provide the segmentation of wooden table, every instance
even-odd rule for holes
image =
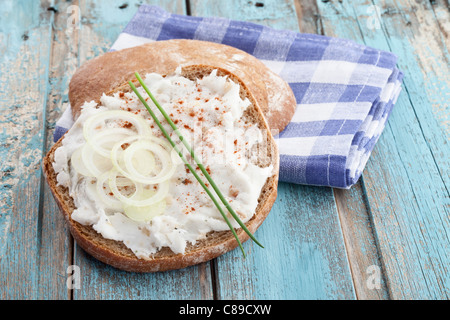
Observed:
[[[85,61],[106,51],[144,0],[93,1],[7,0],[0,7],[0,299],[448,299],[450,295],[449,138],[449,50],[450,18],[448,1],[368,0],[364,1],[234,0],[177,0],[145,1],[175,13],[202,16],[218,16],[250,21],[278,28],[352,39],[359,43],[394,52],[399,56],[398,66],[405,72],[403,90],[384,131],[358,184],[347,190],[280,183],[278,198],[269,216],[257,233],[257,238],[267,246],[264,250],[249,242],[243,244],[249,256],[244,261],[239,250],[232,251],[212,261],[177,271],[152,274],[138,274],[119,271],[94,260],[74,243],[43,178],[40,164],[43,156],[51,146],[55,122],[68,105],[68,83],[76,68]],[[79,289],[69,289],[67,285],[71,264],[79,267],[81,284]]]

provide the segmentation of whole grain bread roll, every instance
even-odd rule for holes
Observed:
[[[69,226],[70,231],[79,246],[95,258],[114,267],[127,271],[138,272],[156,272],[183,268],[210,260],[237,247],[238,243],[230,231],[215,231],[208,233],[206,237],[192,245],[188,243],[185,254],[175,254],[168,247],[164,247],[155,254],[149,260],[137,258],[131,250],[121,242],[104,238],[90,226],[81,224],[73,220],[71,215],[75,208],[74,201],[69,194],[69,189],[58,184],[57,176],[52,164],[55,160],[55,152],[62,144],[63,136],[51,149],[43,160],[43,170],[45,178],[57,203]],[[228,76],[231,80],[240,85],[240,95],[242,99],[248,98],[250,105],[244,113],[242,120],[257,125],[259,129],[267,133],[264,140],[259,147],[266,148],[265,157],[257,159],[257,165],[262,167],[273,166],[272,174],[265,182],[258,199],[258,204],[253,216],[245,225],[253,234],[268,215],[277,196],[277,190],[279,167],[278,149],[275,140],[271,134],[267,123],[253,94],[239,77],[227,70],[207,65],[193,65],[182,68],[182,75],[192,80],[208,75],[214,70],[218,70],[217,76]],[[241,242],[248,240],[248,235],[240,228],[235,229]],[[122,84],[109,93],[130,91],[128,84]],[[95,96],[96,101],[100,97]]]
[[[104,54],[86,62],[74,74],[69,85],[69,97],[74,119],[80,111],[80,107],[84,102],[98,99],[102,93],[113,91],[120,85],[133,77],[133,73],[137,71],[142,75],[153,72],[161,74],[167,74],[179,66],[194,65],[209,65],[230,71],[244,82],[257,101],[273,133],[281,132],[291,120],[296,107],[295,97],[289,85],[257,58],[241,50],[227,45],[197,40],[176,39],[174,40],[158,41]]]

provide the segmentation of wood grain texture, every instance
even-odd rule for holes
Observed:
[[[297,0],[294,2],[296,10],[298,19],[299,32],[303,33],[318,34],[323,35],[323,29],[322,25],[321,18],[316,1],[305,1]]]
[[[434,16],[439,27],[444,41],[446,45],[447,51],[450,46],[450,4],[448,0],[434,0],[430,1],[431,7],[434,13]]]
[[[181,270],[152,274],[126,273],[102,264],[88,255],[74,243],[41,175],[40,160],[53,143],[52,135],[55,122],[68,105],[67,85],[73,72],[81,63],[107,51],[143,0],[124,1],[62,0],[21,1],[5,0],[0,7],[0,244],[0,299],[315,299],[448,299],[450,295],[449,267],[450,263],[449,128],[449,4],[447,0],[423,1],[402,0],[316,1],[285,0],[239,1],[162,0],[144,1],[175,13],[203,16],[219,16],[250,21],[278,28],[348,38],[364,44],[396,53],[399,57],[398,65],[405,72],[404,87],[386,128],[374,150],[359,183],[350,190],[337,190],[280,183],[278,199],[270,215],[255,235],[267,247],[263,250],[249,241],[243,245],[249,256],[245,260],[237,249],[211,262]],[[80,267],[81,289],[69,290],[66,285],[67,269],[72,263]],[[371,266],[381,269],[380,287],[373,289],[370,284]]]
[[[75,259],[74,264],[80,266],[81,288],[73,292],[73,298],[76,300],[97,299],[106,300],[182,300],[186,299],[201,300],[209,300],[213,298],[210,264],[205,263],[183,269],[166,272],[154,273],[134,273],[121,271],[104,264],[93,258],[77,246],[75,249]]]
[[[247,250],[252,251],[244,262],[238,252],[234,251],[218,258],[215,265],[217,290],[219,299],[354,299],[355,296],[332,189],[298,186],[286,184],[280,184],[278,197],[269,216],[257,232],[257,236],[267,247],[263,251],[251,244],[245,244]],[[239,2],[241,10],[236,10],[237,4],[223,5],[223,1],[209,2],[207,7],[203,1],[190,1],[192,14],[198,16],[214,15],[235,19],[256,22],[263,21],[266,25],[281,29],[299,30],[295,1],[264,1],[264,7],[257,7],[254,2]],[[282,19],[276,18],[282,13]],[[313,12],[311,8],[307,13]]]
[[[382,261],[380,259],[376,238],[372,228],[372,223],[370,212],[366,203],[366,196],[363,190],[363,185],[362,180],[350,190],[334,190],[334,192],[347,251],[352,272],[353,281],[358,299],[370,300],[383,299],[389,299],[389,293],[384,278]],[[361,29],[358,25],[357,17],[354,10],[351,5],[338,2],[330,2],[328,3],[318,3],[318,14],[320,17],[320,23],[324,35],[329,36],[351,39],[364,45],[364,35]],[[373,270],[379,271],[379,280],[379,286],[373,286],[370,282]]]
[[[351,269],[353,282],[355,287],[356,295],[359,300],[385,300],[389,299],[389,294],[383,270],[383,265],[380,258],[376,240],[372,227],[372,221],[367,206],[365,194],[362,187],[363,184],[362,179],[349,190],[338,189],[334,190],[335,197],[340,219],[340,222]]]
[[[251,1],[233,0],[223,1],[213,0],[209,1],[195,0],[190,0],[190,11],[191,15],[207,17],[210,16],[217,16],[229,18],[235,20],[243,20],[280,29],[287,29],[294,30],[298,29],[297,20],[292,18],[295,17],[295,8],[294,1],[267,0],[263,1]]]
[[[355,296],[342,236],[333,196],[328,188],[303,186],[284,183],[280,183],[277,201],[267,219],[255,235],[265,246],[264,250],[251,243],[245,243],[244,247],[248,253],[247,259],[243,260],[239,252],[235,250],[217,259],[216,269],[218,282],[218,298],[223,299],[285,299],[330,300],[343,299],[348,300],[355,299]]]
[[[349,190],[334,189],[334,194],[345,245],[352,275],[352,279],[357,299],[370,300],[387,299],[389,298],[387,289],[382,272],[382,266],[377,248],[376,241],[371,226],[370,216],[365,203],[365,196],[361,187],[361,181]],[[300,31],[304,33],[310,33],[325,34],[331,36],[335,34],[334,28],[330,28],[331,26],[327,17],[330,13],[326,11],[319,11],[319,7],[315,1],[295,1],[299,21]],[[377,277],[375,286],[370,281],[373,270],[380,273]],[[324,15],[325,23],[328,25],[325,31],[322,14]],[[352,34],[353,39],[358,38],[359,34]],[[354,31],[348,23],[343,26],[348,26],[350,30]],[[350,33],[346,29],[345,34]],[[334,12],[330,14],[334,17]],[[353,16],[347,18],[353,19]]]
[[[47,84],[49,68],[51,24],[53,20],[51,12],[46,11],[51,2],[46,1],[18,4],[14,1],[5,1],[0,8],[1,21],[0,38],[2,43],[0,61],[2,76],[0,80],[0,121],[1,125],[0,138],[2,145],[0,153],[1,165],[0,205],[1,209],[0,228],[0,299],[38,299],[40,249],[42,245],[40,206],[42,184],[40,162],[43,155],[46,117],[45,110],[48,88]],[[24,22],[19,24],[15,21]]]
[[[450,295],[450,279],[448,270],[450,255],[450,241],[448,235],[450,224],[448,183],[449,177],[448,110],[448,92],[449,56],[443,40],[446,36],[441,33],[428,2],[419,3],[406,1],[398,1],[388,5],[376,2],[383,13],[382,26],[386,37],[382,39],[372,32],[367,40],[371,44],[394,51],[400,56],[398,64],[405,73],[404,87],[405,91],[395,108],[384,137],[380,142],[380,146],[368,167],[368,173],[365,177],[366,188],[383,259],[390,284],[391,296],[395,299],[448,299]],[[391,181],[401,182],[396,184]]]
[[[47,11],[53,15],[51,43],[50,66],[48,80],[49,87],[47,100],[45,128],[46,132],[45,153],[47,153],[53,144],[53,134],[56,122],[68,105],[68,84],[72,75],[75,71],[78,63],[78,36],[77,22],[78,16],[76,11],[77,1],[71,2],[61,2],[47,8]],[[70,299],[71,294],[66,284],[69,266],[73,264],[73,240],[62,216],[47,184],[44,182],[40,207],[42,242],[39,254],[39,299]],[[72,17],[77,19],[69,19]]]
[[[330,12],[330,29],[336,30],[336,36],[353,37],[359,32],[364,44],[396,53],[399,57],[398,65],[405,72],[404,89],[395,107],[386,129],[375,148],[364,172],[363,187],[366,193],[375,235],[386,277],[390,299],[444,299],[448,297],[448,257],[449,248],[448,229],[449,225],[448,204],[448,131],[445,124],[448,114],[447,83],[444,74],[448,74],[448,57],[441,32],[428,3],[421,5],[400,0],[394,3],[361,1],[358,5],[336,2],[319,4],[320,10]],[[336,20],[342,21],[346,15],[351,16],[352,11],[354,18],[338,25]],[[343,28],[347,23],[350,30]]]

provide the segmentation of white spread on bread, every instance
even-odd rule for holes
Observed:
[[[246,99],[242,100],[239,94],[240,85],[224,77],[217,76],[215,71],[201,79],[193,81],[181,76],[181,70],[177,69],[175,74],[165,77],[154,73],[146,75],[144,82],[178,127],[181,133],[189,142],[219,188],[243,222],[249,221],[255,212],[261,191],[268,177],[272,175],[273,166],[263,167],[257,164],[258,154],[254,152],[255,146],[266,138],[256,124],[245,123],[242,118],[244,112],[251,103]],[[102,95],[99,106],[94,102],[87,102],[83,105],[81,114],[64,138],[61,146],[55,152],[55,160],[53,166],[57,174],[57,183],[68,188],[76,208],[71,215],[72,219],[84,225],[90,225],[105,238],[123,242],[139,258],[146,259],[163,247],[168,247],[175,253],[184,253],[188,242],[193,243],[205,237],[208,232],[229,230],[228,226],[209,197],[184,164],[179,164],[171,180],[164,213],[146,222],[140,222],[130,219],[120,210],[112,210],[106,207],[93,190],[92,185],[94,178],[83,176],[75,171],[70,161],[72,154],[86,142],[83,136],[83,124],[91,115],[111,110],[123,110],[142,116],[148,123],[153,135],[164,138],[148,112],[133,92],[122,93],[118,92],[110,96]],[[163,117],[152,103],[155,113],[168,132],[172,132]],[[240,226],[230,216],[230,220],[236,228]],[[139,88],[145,98],[145,93]]]

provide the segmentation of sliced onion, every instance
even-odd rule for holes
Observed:
[[[139,194],[143,192],[143,184],[136,182],[134,182],[136,186],[136,190],[132,196],[128,197],[124,195],[118,190],[117,183],[117,176],[119,172],[116,170],[110,170],[109,175],[109,186],[115,197],[119,200],[124,204],[139,207],[149,206],[154,204],[164,199],[168,193],[169,189],[169,181],[164,181],[158,185],[158,190],[154,194],[147,198],[138,200],[139,198]]]
[[[98,177],[112,168],[111,160],[102,156],[95,152],[93,148],[89,144],[85,144],[82,148],[81,153],[81,157],[84,164],[86,168],[91,174],[91,176]]]
[[[151,130],[148,124],[143,117],[123,110],[111,110],[98,113],[88,118],[85,122],[83,126],[83,134],[86,141],[93,146],[94,149],[96,149],[96,137],[100,134],[105,130],[116,129],[128,130],[132,133],[140,135],[151,135]],[[109,128],[104,126],[108,121],[117,121],[128,122],[132,124],[135,130],[128,129],[119,127],[115,127]]]
[[[91,137],[94,130],[100,126],[100,128],[103,128],[103,124],[107,121],[126,121],[131,123],[135,127],[138,134],[150,134],[150,129],[147,123],[144,118],[138,115],[122,110],[110,110],[108,111],[100,112],[88,118],[85,122],[83,126],[83,133],[86,140],[87,140]]]
[[[125,138],[136,134],[132,130],[123,128],[108,128],[110,129],[105,129],[95,134],[88,142],[94,151],[105,157],[110,158],[111,149],[117,141],[119,141]]]
[[[143,222],[147,222],[155,217],[164,213],[166,206],[166,201],[162,200],[150,206],[139,207],[126,205],[124,207],[124,213],[131,219],[135,221]]]
[[[105,208],[122,212],[131,219],[137,221],[149,221],[154,217],[163,213],[166,206],[166,197],[169,191],[169,180],[175,172],[178,164],[182,163],[178,156],[168,141],[153,136],[149,124],[140,116],[121,110],[111,110],[95,114],[84,122],[83,133],[86,143],[72,154],[71,160],[76,172],[96,182],[88,186],[88,192],[96,194],[104,204]],[[120,122],[126,121],[132,124],[131,128],[120,127]],[[127,188],[132,191],[128,194],[122,190]],[[117,122],[117,124],[108,125],[110,122]]]
[[[124,205],[124,213],[131,219],[137,221],[142,221],[147,222],[155,217],[164,213],[166,206],[166,200],[164,199],[152,205],[139,207],[130,205]],[[139,195],[135,196],[134,198],[138,197],[141,200],[148,198],[154,195],[156,191],[149,189],[143,188]]]
[[[115,144],[111,151],[111,159],[114,166],[118,171],[126,177],[134,181],[146,184],[157,184],[170,179],[176,171],[176,167],[172,161],[168,150],[155,142],[157,138],[151,138],[139,136],[132,136],[124,139]],[[145,176],[137,171],[132,162],[133,156],[137,150],[147,150],[151,151],[159,158],[162,168],[159,173],[154,176]],[[118,152],[123,144],[130,144],[123,153],[122,162],[120,164]],[[125,169],[123,168],[122,163],[125,165]]]
[[[98,195],[107,208],[115,210],[123,210],[123,203],[113,196],[109,195],[110,189],[108,183],[108,190],[103,187],[105,187],[105,183],[109,179],[110,173],[106,172],[97,178],[96,189]],[[128,181],[128,185],[130,183],[129,179]]]
[[[142,183],[153,184],[161,182],[169,179],[174,174],[176,167],[171,164],[169,153],[162,147],[160,145],[148,140],[138,140],[129,146],[124,152],[123,159],[125,166],[128,171],[133,177],[133,179]],[[162,169],[156,176],[150,177],[147,175],[142,174],[134,167],[133,162],[135,154],[143,150],[152,152],[157,155],[162,165]],[[155,167],[155,162],[152,162],[153,168]],[[152,173],[153,169],[152,170],[148,173]]]
[[[86,167],[82,158],[82,151],[83,147],[80,147],[74,151],[71,157],[71,163],[73,166],[76,172],[82,175],[89,177],[94,177],[94,176],[90,170]]]
[[[142,149],[136,151],[136,156],[132,158],[132,163],[134,168],[141,174],[145,176],[151,174],[155,168],[156,164],[155,158],[153,154],[146,150]]]

